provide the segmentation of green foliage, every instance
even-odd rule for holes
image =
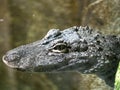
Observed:
[[[115,90],[120,90],[120,63],[118,69],[116,76],[115,86]]]

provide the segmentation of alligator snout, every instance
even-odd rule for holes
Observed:
[[[12,52],[14,53],[10,53],[3,56],[3,60],[10,62],[13,61],[20,59],[20,57],[18,53],[16,52]]]
[[[15,61],[19,61],[20,57],[20,55],[16,52],[9,52],[5,55],[4,55],[2,59],[3,61],[6,65],[12,67],[10,68],[15,68],[15,66],[13,65]]]

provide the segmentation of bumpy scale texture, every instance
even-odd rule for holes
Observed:
[[[77,27],[75,26],[61,31],[58,29],[51,29],[43,39],[26,45],[21,46],[7,52],[3,57],[3,62],[9,66],[9,67],[24,71],[47,72],[52,72],[71,71],[76,71],[84,73],[93,73],[97,75],[104,80],[109,86],[114,87],[115,75],[118,65],[120,58],[120,39],[118,36],[112,35],[104,35],[100,33],[97,31],[95,31],[88,27]]]

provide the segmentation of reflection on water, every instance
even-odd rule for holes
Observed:
[[[3,54],[7,51],[13,48],[22,44],[30,43],[31,42],[39,39],[43,37],[49,29],[54,28],[58,28],[62,29],[76,25],[78,26],[83,25],[83,26],[88,25],[101,30],[106,33],[113,33],[120,34],[119,25],[114,24],[115,21],[118,21],[118,12],[119,3],[118,5],[119,0],[110,0],[106,1],[100,0],[100,1],[96,3],[96,0],[91,0],[93,1],[87,0],[59,0],[55,1],[51,0],[44,1],[46,0],[29,0],[29,2],[26,0],[0,0],[0,52],[0,56],[2,59]],[[86,86],[81,83],[81,75],[77,73],[59,73],[54,74],[50,73],[49,74],[41,73],[29,73],[19,72],[15,70],[12,70],[5,66],[1,60],[0,65],[0,89],[3,90],[91,90],[87,88],[86,87]],[[116,11],[116,13],[113,12]]]

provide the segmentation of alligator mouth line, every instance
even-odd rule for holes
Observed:
[[[70,71],[68,70],[72,71],[70,70],[76,71],[77,68],[81,69],[80,68],[81,66],[85,66],[82,64],[85,63],[83,64],[88,63],[88,60],[79,60],[81,61],[77,61],[76,63],[65,64],[60,67],[59,67],[55,70],[53,71],[64,71],[62,70]]]

